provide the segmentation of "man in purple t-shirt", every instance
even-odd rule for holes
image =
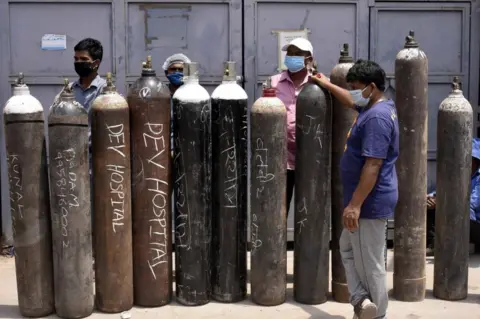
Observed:
[[[312,79],[316,83],[327,89],[342,103],[358,112],[358,116],[349,133],[340,165],[345,208],[343,214],[344,229],[340,239],[340,251],[345,269],[351,304],[354,306],[355,319],[385,318],[388,302],[384,256],[385,242],[385,230],[387,219],[393,215],[398,198],[398,186],[395,165],[399,151],[399,131],[395,105],[393,101],[386,98],[384,94],[385,86],[385,72],[376,62],[364,60],[358,60],[349,71],[346,78],[351,90],[346,90],[333,84],[322,74]]]

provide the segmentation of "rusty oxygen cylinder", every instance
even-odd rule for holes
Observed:
[[[133,232],[133,253],[134,303],[139,306],[156,307],[168,304],[171,300],[172,289],[171,220],[171,183],[170,176],[171,166],[170,143],[170,91],[156,76],[156,72],[152,68],[151,58],[149,55],[143,65],[141,76],[130,88],[127,99],[130,110],[132,162],[132,210]]]
[[[84,107],[77,102],[72,91],[69,87],[68,79],[65,79],[65,86],[57,101],[51,106],[48,119],[49,135],[49,147],[50,161],[49,165],[50,179],[50,195],[52,227],[53,257],[55,292],[55,307],[57,315],[62,318],[82,318],[91,315],[94,309],[94,293],[91,214],[90,197],[90,183],[88,153],[88,114]]]
[[[237,302],[245,299],[247,291],[247,255],[246,239],[247,233],[247,163],[248,159],[247,148],[247,126],[248,98],[246,93],[236,80],[235,62],[225,62],[225,72],[222,84],[216,88],[212,94],[212,191],[213,195],[212,224],[213,245],[212,250],[213,259],[212,272],[212,298],[221,302]]]
[[[264,85],[262,97],[256,100],[251,109],[251,190],[251,293],[253,302],[265,306],[274,306],[284,303],[286,298],[286,262],[287,256],[286,249],[287,239],[286,216],[287,212],[286,199],[287,146],[286,141],[286,108],[282,101],[276,97],[276,89],[271,87],[271,80],[269,77]]]
[[[53,269],[52,262],[51,231],[49,214],[48,181],[44,119],[43,107],[37,99],[31,95],[28,87],[24,82],[24,75],[20,73],[13,89],[13,95],[7,102],[4,109],[5,134],[9,181],[10,201],[10,208],[14,243],[18,301],[21,315],[27,317],[41,317],[46,316],[54,312]]]
[[[176,273],[175,277],[177,301],[183,305],[196,306],[208,303],[211,298],[211,202],[211,167],[212,163],[211,136],[211,102],[209,94],[199,83],[197,62],[186,63],[184,83],[173,95],[174,125],[174,170],[173,174],[175,205],[175,247]]]
[[[338,302],[345,303],[349,302],[349,295],[345,271],[341,257],[339,247],[339,242],[341,234],[344,228],[342,220],[344,207],[343,198],[343,188],[340,173],[340,161],[345,148],[348,133],[354,123],[356,116],[356,112],[342,104],[340,101],[333,97],[332,124],[332,138],[331,197],[331,203],[332,207],[331,214],[332,231],[331,238],[331,263],[332,279],[331,286],[333,299]],[[345,89],[347,88],[346,77],[349,70],[353,65],[353,59],[349,54],[349,45],[345,43],[340,53],[340,57],[337,65],[332,69],[330,77],[331,82],[336,85]]]
[[[102,92],[91,105],[92,131],[93,185],[94,225],[96,258],[95,262],[96,274],[96,304],[99,311],[110,313],[117,313],[131,309],[133,304],[132,236],[131,205],[130,138],[129,109],[126,100],[116,92],[111,73],[107,73],[107,83]]]
[[[428,59],[414,38],[414,32],[410,31],[403,49],[397,54],[395,62],[396,102],[399,125],[403,129],[400,134],[400,142],[399,155],[396,165],[398,177],[398,189],[399,197],[395,214],[394,245],[394,297],[401,301],[422,301],[425,296],[426,275],[425,270],[426,242],[426,204],[427,184],[426,180],[427,166],[427,145],[428,83]]]
[[[435,226],[435,243],[434,278],[433,293],[436,298],[453,301],[467,298],[468,292],[468,276],[470,217],[470,196],[472,169],[472,144],[473,114],[471,105],[462,94],[458,77],[453,78],[453,90],[445,100],[440,104],[437,123],[437,171],[436,178],[437,188]]]
[[[294,299],[298,302],[306,304],[318,304],[326,302],[329,289],[329,258],[330,236],[331,196],[331,142],[332,98],[328,91],[313,83],[307,83],[298,95],[296,105],[296,117],[295,198],[294,266]]]

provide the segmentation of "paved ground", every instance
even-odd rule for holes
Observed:
[[[294,302],[292,297],[293,283],[293,253],[289,251],[288,275],[288,299],[285,304],[275,307],[260,307],[253,304],[249,301],[235,304],[221,304],[213,302],[207,305],[199,307],[186,307],[173,303],[167,306],[153,309],[135,308],[130,311],[132,319],[142,318],[149,319],[157,318],[170,319],[199,319],[208,318],[215,319],[219,318],[238,319],[274,318],[302,319],[306,318],[317,319],[337,319],[352,318],[351,307],[345,304],[340,304],[330,300],[326,303],[316,306],[301,305]],[[469,296],[466,300],[455,302],[447,302],[435,299],[432,294],[433,276],[433,258],[427,258],[427,295],[425,301],[417,303],[408,303],[390,300],[388,319],[398,319],[402,318],[411,319],[427,318],[458,319],[480,319],[480,254],[471,257],[469,277]],[[14,260],[10,258],[0,258],[0,282],[2,286],[0,290],[0,318],[22,318],[19,314],[17,306],[17,296],[15,279]],[[390,289],[392,284],[393,253],[389,251],[388,278]],[[120,318],[120,314],[110,315],[95,313],[89,318]]]

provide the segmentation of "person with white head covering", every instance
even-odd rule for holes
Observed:
[[[181,53],[176,53],[167,58],[163,65],[163,69],[168,80],[169,80],[169,86],[172,97],[175,92],[183,83],[183,78],[184,74],[183,72],[185,63],[190,63],[191,61],[187,56]]]
[[[313,50],[312,44],[307,39],[301,38],[296,38],[282,48],[282,51],[286,52],[284,63],[288,69],[272,77],[272,87],[276,89],[277,97],[285,104],[287,112],[287,147],[288,151],[287,172],[287,213],[289,209],[294,187],[295,177],[295,152],[296,148],[295,139],[295,122],[296,104],[297,96],[304,86],[308,81],[314,67]]]

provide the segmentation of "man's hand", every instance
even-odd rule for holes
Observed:
[[[352,231],[356,230],[359,226],[358,219],[359,221],[360,211],[360,207],[354,206],[350,204],[344,209],[343,216],[343,224],[345,228],[352,232]]]
[[[436,201],[435,197],[429,196],[427,196],[427,208],[430,209],[435,209],[436,207]]]
[[[321,73],[318,73],[314,76],[313,76],[310,78],[312,82],[324,88],[328,88],[325,86],[329,84],[327,83],[330,83],[329,79],[323,74]]]

